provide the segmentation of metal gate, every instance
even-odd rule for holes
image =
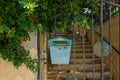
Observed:
[[[82,29],[78,27],[74,27],[76,26],[76,24],[72,24],[70,27],[70,33],[65,32],[67,31],[62,32],[56,29],[55,30],[53,33],[48,33],[47,36],[47,40],[57,36],[61,36],[66,37],[71,39],[73,43],[72,45],[70,61],[70,64],[66,65],[56,65],[51,64],[50,57],[50,53],[48,45],[46,49],[47,50],[46,57],[46,67],[47,65],[45,72],[46,70],[46,76],[45,80],[120,80],[120,1],[118,0],[100,0],[100,12],[99,12],[96,14],[91,14],[91,18],[94,19],[92,18],[100,17],[98,20],[99,26],[95,28],[94,27],[94,22],[93,20],[91,21],[92,25],[92,30],[80,30]],[[108,54],[104,53],[104,51],[108,51],[109,52]],[[95,51],[96,50],[100,50],[101,51],[97,53]],[[99,45],[94,45],[99,42]],[[99,57],[98,55],[97,57],[98,53],[100,54]],[[56,23],[56,19],[55,17],[55,21]],[[45,75],[43,74],[41,73],[41,75]],[[42,78],[41,76],[41,80],[43,80]],[[94,46],[95,48],[95,50],[94,51]],[[107,43],[107,47],[106,45]]]
[[[100,12],[100,18],[101,16],[100,25],[100,39],[102,48],[101,49],[101,53],[104,49],[103,48],[103,41],[106,41],[109,45],[109,57],[107,61],[108,61],[109,72],[109,76],[111,78],[108,80],[120,80],[120,17],[119,17],[120,15],[119,11],[120,13],[120,1],[116,0],[101,0],[100,3],[101,3]],[[104,74],[105,68],[103,66],[103,62],[104,64],[106,60],[105,59],[102,54],[101,57],[102,55],[101,60],[101,80],[105,80]],[[105,29],[106,25],[105,27],[105,21],[108,20],[108,28]],[[114,22],[115,19],[113,18],[116,17],[118,22]],[[107,31],[106,29],[110,30],[108,32],[108,34],[107,33],[104,32]],[[107,34],[107,36],[109,36],[108,40],[106,37],[106,35]],[[115,46],[115,42],[117,43]],[[115,38],[116,36],[117,38],[117,39]],[[116,74],[116,75],[113,74],[117,73]],[[115,30],[116,32],[113,31]],[[116,27],[116,31],[115,29]]]

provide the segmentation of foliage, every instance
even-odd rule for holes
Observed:
[[[82,27],[83,29],[87,28],[90,29],[91,25],[91,13],[84,13],[85,9],[84,11],[84,8],[88,8],[93,14],[97,12],[98,12],[99,6],[99,0],[85,0],[81,1],[77,0],[49,0],[51,1],[47,0],[42,0],[38,1],[38,3],[39,4],[37,8],[36,7],[36,12],[33,12],[38,15],[41,23],[42,23],[43,26],[45,31],[51,31],[55,28],[58,27],[56,28],[61,28],[63,30],[68,29],[66,28],[70,26],[72,22],[76,23],[77,22],[81,28]],[[85,23],[81,23],[84,21],[88,22],[86,23],[85,24],[86,25],[81,25]],[[55,20],[56,18],[56,22]]]
[[[39,27],[40,26],[36,26],[35,22],[33,22],[31,18],[32,16],[32,14],[28,14],[31,10],[30,11],[23,8],[23,6],[17,1],[19,0],[10,0],[6,1],[4,0],[0,0],[0,48],[1,58],[2,56],[4,60],[5,59],[9,61],[12,61],[15,66],[17,67],[21,65],[22,63],[26,64],[26,65],[30,70],[35,71],[37,70],[37,64],[36,66],[37,61],[36,59],[32,59],[29,54],[30,52],[24,49],[21,45],[22,42],[25,41],[29,40],[29,32],[37,32],[37,31]]]
[[[94,13],[98,11],[99,4],[97,0],[96,1],[92,0],[81,0],[83,1],[77,0],[0,0],[0,53],[2,58],[12,62],[17,67],[19,67],[22,63],[26,64],[26,65],[30,70],[35,71],[37,70],[37,61],[36,59],[32,59],[29,54],[30,52],[24,49],[24,47],[20,44],[24,41],[26,41],[30,39],[29,37],[29,33],[32,32],[33,32],[37,33],[38,31],[42,32],[46,32],[52,31],[55,27],[60,28],[63,30],[68,29],[72,22],[76,23],[76,21],[79,25],[81,27],[85,29],[86,28],[90,29],[90,14],[88,13],[84,13],[84,8],[88,8],[89,9]],[[55,16],[56,18],[56,22],[55,20]],[[58,14],[58,17],[56,17],[57,16]]]

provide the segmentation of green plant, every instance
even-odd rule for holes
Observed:
[[[32,20],[31,15],[32,17],[32,11],[31,14],[29,12],[27,13],[26,14],[27,10],[23,8],[23,6],[17,1],[19,0],[1,0],[0,3],[0,50],[1,58],[2,56],[4,60],[5,59],[9,61],[12,61],[15,66],[18,67],[23,63],[26,64],[27,67],[34,72],[35,71],[37,71],[37,59],[32,59],[29,54],[30,52],[24,49],[24,47],[20,44],[24,41],[26,41],[30,39],[29,36],[29,32],[37,32],[40,26],[36,26],[36,23]]]
[[[48,32],[52,31],[55,27],[59,28],[64,31],[65,30],[70,26],[72,22],[78,23],[80,27],[84,28],[83,29],[87,28],[90,29],[90,20],[91,18],[89,14],[87,13],[82,13],[84,12],[84,8],[88,8],[94,13],[98,11],[99,3],[98,1],[90,0],[82,0],[84,1],[76,0],[0,0],[0,53],[2,58],[12,62],[17,67],[18,67],[23,63],[31,70],[34,72],[35,71],[37,71],[37,59],[32,59],[29,54],[31,53],[25,49],[21,44],[24,41],[26,41],[30,39],[29,34],[31,32],[37,33],[38,31],[43,32]],[[59,13],[59,15],[56,19],[56,24],[55,21],[55,16],[58,15]]]

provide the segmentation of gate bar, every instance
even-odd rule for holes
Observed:
[[[119,49],[118,47],[119,51],[119,55],[120,53],[120,6],[119,8],[119,28],[118,26],[119,32]],[[119,68],[120,66],[120,54],[119,56]],[[119,69],[119,80],[120,80],[120,67]],[[120,5],[120,2],[119,3]]]
[[[82,44],[83,42],[82,46],[83,54],[82,52],[83,56],[83,75],[84,79],[82,80],[86,80],[86,77],[85,72],[86,74],[85,67],[85,48],[84,44],[85,46],[84,41],[85,41],[84,37],[85,31],[83,29],[82,40]]]
[[[112,7],[110,3],[109,5],[109,33],[110,37],[109,35],[110,43],[109,49],[110,53],[109,55],[110,55],[109,59],[110,63],[110,80],[112,80],[112,45],[111,47],[112,43],[112,24],[111,11],[111,7]],[[112,1],[110,0],[109,0],[110,2]]]
[[[46,43],[47,47],[46,45],[46,52],[47,50],[46,55],[46,80],[48,80],[48,43]],[[48,41],[48,37],[51,38],[51,34],[48,35],[48,32],[46,35]],[[47,40],[46,42],[48,42]]]
[[[38,63],[38,69],[37,76],[37,80],[40,80],[40,32],[38,30],[37,39],[37,51]]]
[[[71,23],[73,30],[73,35],[72,33],[73,37],[72,35],[73,40],[72,38],[73,42],[73,47],[74,59],[74,64],[73,62],[74,66],[74,74],[73,75],[75,80],[76,76],[75,74],[76,72],[76,58],[75,45],[75,31],[74,22],[72,22],[72,25]],[[72,16],[73,18],[73,15]]]
[[[94,45],[94,32],[93,19],[93,12],[92,15],[92,49]],[[93,74],[93,78],[91,79],[95,80],[94,71],[95,73],[94,66],[94,51],[92,54],[92,63],[93,67],[92,68]]]
[[[100,0],[100,31],[101,37],[100,35],[101,47],[101,80],[104,80],[104,68],[103,65],[104,67],[103,62],[104,61],[102,52],[103,50],[103,0]]]
[[[109,12],[109,30],[110,38],[109,36],[110,42],[109,50],[110,52],[110,58],[109,56],[110,64],[110,80],[112,80],[112,45],[111,47],[112,43],[112,23],[111,19],[112,21],[111,14],[111,7],[112,7],[110,3],[109,6],[110,4],[109,9],[110,9]],[[110,2],[111,4],[111,0],[109,0]]]

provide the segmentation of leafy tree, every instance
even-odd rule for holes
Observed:
[[[53,30],[55,27],[60,28],[64,30],[68,28],[71,24],[73,22],[77,22],[82,29],[86,28],[90,29],[90,13],[84,13],[85,9],[83,8],[87,8],[90,10],[94,13],[95,13],[98,11],[99,3],[97,0],[74,0],[0,0],[0,53],[2,58],[12,62],[17,67],[19,67],[23,62],[30,70],[34,71],[33,72],[37,70],[37,59],[32,59],[29,54],[30,52],[26,50],[25,49],[21,44],[24,41],[26,41],[30,39],[29,34],[31,32],[37,33],[38,31],[43,32],[49,32]],[[56,18],[56,27],[55,24],[55,16]]]

